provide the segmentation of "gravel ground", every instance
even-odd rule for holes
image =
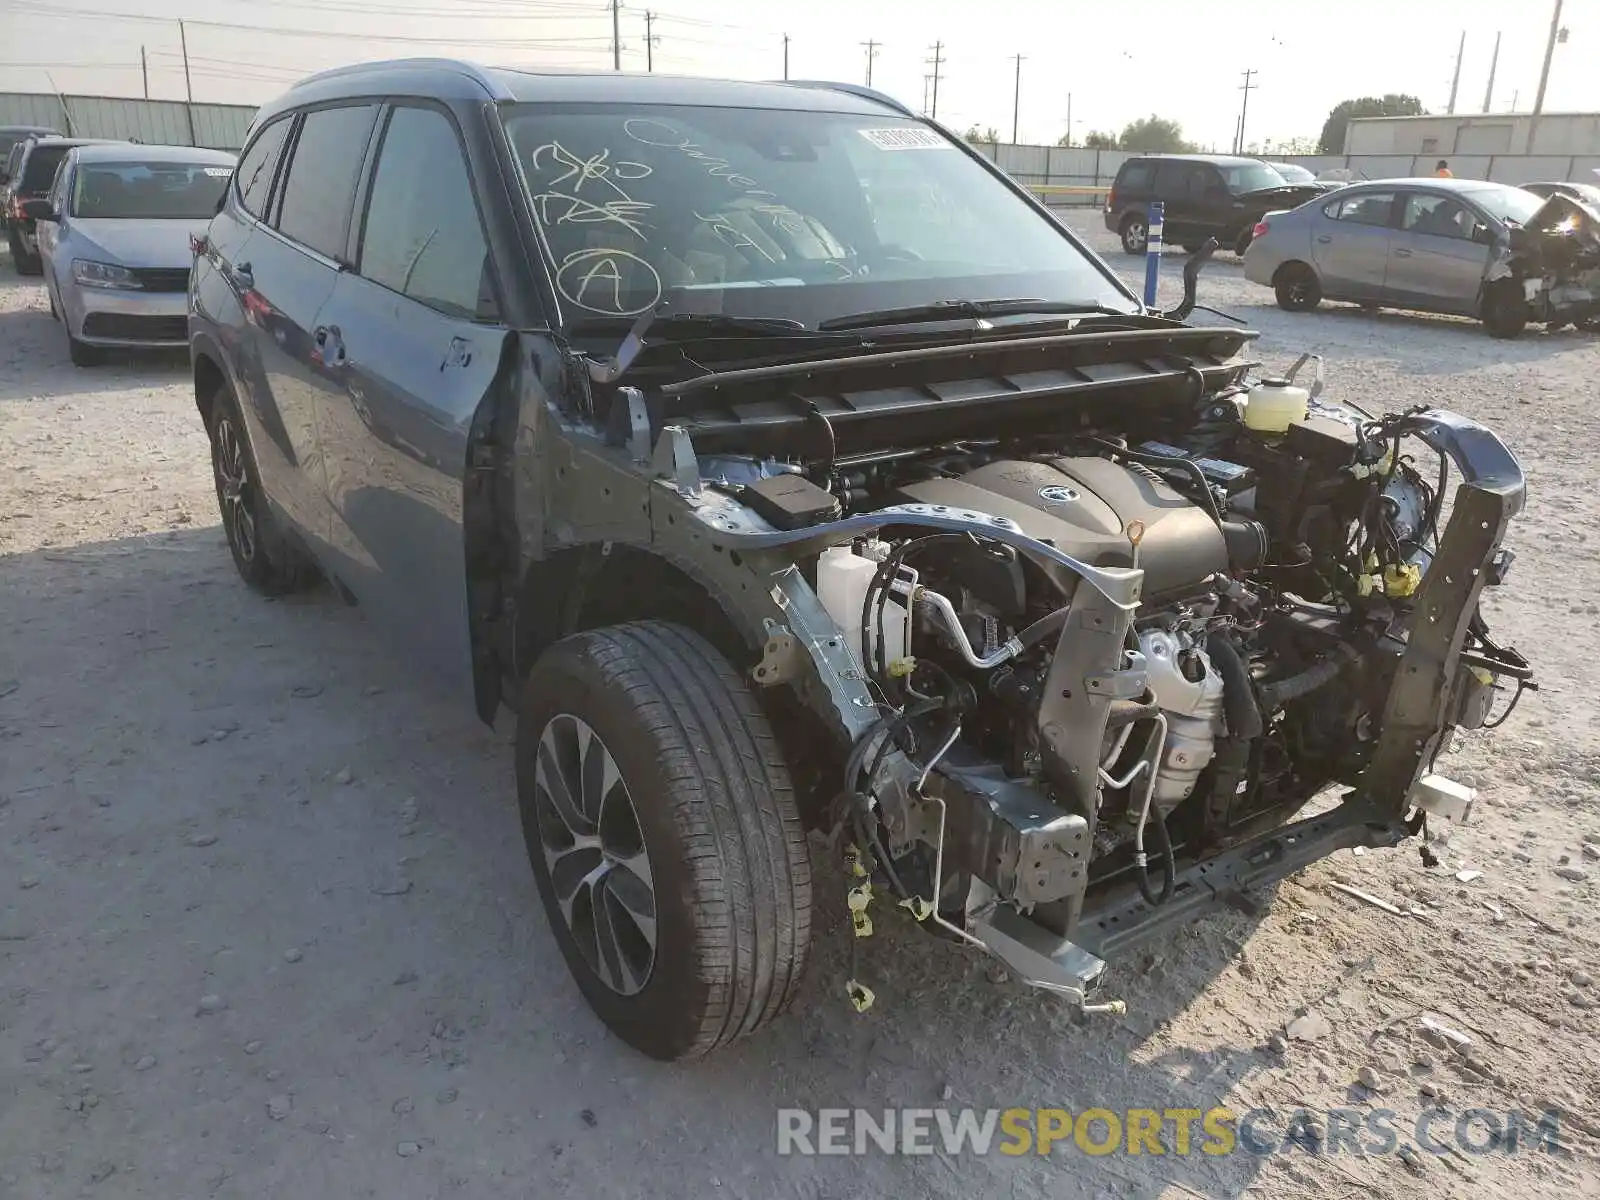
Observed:
[[[821,911],[813,967],[797,1009],[776,1028],[705,1063],[669,1068],[642,1059],[608,1036],[583,1005],[546,928],[520,844],[507,739],[433,695],[333,593],[271,604],[245,591],[227,557],[183,361],[153,358],[75,371],[37,283],[0,271],[0,1197],[530,1197],[534,1196],[943,1197],[1504,1197],[1600,1195],[1599,938],[1591,917],[1600,857],[1600,614],[1593,475],[1600,340],[1573,332],[1496,343],[1468,322],[1332,307],[1308,316],[1280,313],[1225,255],[1204,276],[1203,298],[1261,329],[1260,356],[1282,366],[1303,348],[1327,354],[1329,391],[1379,408],[1445,404],[1499,427],[1527,467],[1531,500],[1510,541],[1520,557],[1490,619],[1537,662],[1544,686],[1495,737],[1469,737],[1443,768],[1485,789],[1476,822],[1440,833],[1432,869],[1415,849],[1340,855],[1285,882],[1256,915],[1224,914],[1114,968],[1112,988],[1130,1011],[1077,1024],[1050,998],[992,978],[992,966],[884,917],[863,968],[879,999],[865,1017],[846,1006],[843,904]],[[1400,1153],[1087,1155],[1068,1143],[1050,1155],[781,1159],[774,1150],[779,1106],[1208,1107],[1275,1108],[1264,1135],[1281,1136],[1295,1108],[1393,1109]],[[1416,1114],[1442,1102],[1444,1141],[1465,1109],[1559,1111],[1567,1155],[1416,1151]],[[1472,1039],[1465,1052],[1429,1045],[1418,1032],[1426,1013]],[[1341,878],[1419,915],[1396,916],[1329,890]]]

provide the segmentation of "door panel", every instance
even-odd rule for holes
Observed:
[[[1488,264],[1490,248],[1472,239],[1473,228],[1480,222],[1476,215],[1459,201],[1441,194],[1416,192],[1403,196],[1400,227],[1393,236],[1385,286],[1385,299],[1394,304],[1469,315],[1475,312],[1479,289]]]
[[[1326,295],[1334,299],[1375,300],[1381,298],[1390,255],[1391,230],[1390,221],[1394,205],[1394,192],[1363,192],[1334,200],[1323,207],[1312,227],[1312,256]]]
[[[455,127],[445,113],[432,107],[403,106],[393,109],[379,149],[361,229],[359,270],[342,276],[318,324],[343,357],[341,393],[325,402],[323,418],[336,571],[372,615],[459,684],[470,688],[470,656],[463,526],[463,500],[468,441],[477,411],[494,383],[507,333],[500,325],[480,217]]]

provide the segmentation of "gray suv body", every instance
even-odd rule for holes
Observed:
[[[1490,638],[1476,601],[1509,565],[1498,545],[1524,497],[1517,461],[1488,430],[1441,410],[1372,419],[1324,401],[1283,435],[1259,435],[1240,420],[1247,331],[1189,325],[1196,259],[1182,312],[1150,312],[1035,199],[942,128],[856,86],[516,73],[430,61],[367,65],[313,77],[261,111],[190,277],[192,366],[229,546],[248,582],[281,593],[323,574],[396,636],[411,663],[470,694],[484,720],[515,710],[517,790],[530,861],[560,949],[589,1003],[625,1039],[662,1059],[700,1055],[764,1024],[795,995],[816,902],[837,905],[859,938],[894,913],[1004,959],[1023,979],[1095,1008],[1106,958],[1343,846],[1396,844],[1432,812],[1459,815],[1472,796],[1428,771],[1451,727],[1480,725],[1497,688],[1527,684],[1526,663]],[[1462,478],[1448,529],[1439,527],[1438,487],[1397,450],[1411,436],[1436,447]],[[807,829],[845,860],[815,896]],[[870,952],[837,1000],[871,1004]],[[1341,803],[1307,818],[1295,814],[1329,784],[1346,789]]]

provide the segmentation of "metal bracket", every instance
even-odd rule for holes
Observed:
[[[626,402],[630,428],[629,438],[630,454],[635,463],[644,464],[650,460],[650,424],[648,411],[642,391],[634,387],[623,387],[618,389],[619,395]]]
[[[681,425],[665,426],[657,442],[651,460],[652,471],[659,477],[669,479],[682,497],[693,500],[700,498],[702,486],[697,457],[688,431]]]
[[[752,675],[756,683],[762,686],[773,686],[799,678],[805,659],[804,651],[798,639],[783,625],[769,619],[765,623],[768,635],[761,660],[753,670]]]
[[[1107,966],[1104,961],[1075,943],[1055,935],[1001,903],[970,918],[971,933],[991,953],[1003,961],[1030,986],[1056,993],[1077,1002],[1085,1013],[1103,1012],[1124,1013],[1127,1006],[1120,1000],[1096,1005],[1085,1002]]]
[[[851,741],[858,739],[875,723],[878,712],[865,680],[842,636],[813,590],[796,566],[790,565],[772,576],[771,599],[785,614],[788,627],[815,665],[818,679],[828,694],[837,715]]]
[[[1148,676],[1144,655],[1140,652],[1129,650],[1127,654],[1128,666],[1120,670],[1090,674],[1084,677],[1084,686],[1092,694],[1113,699],[1133,699],[1144,695],[1148,687]]]

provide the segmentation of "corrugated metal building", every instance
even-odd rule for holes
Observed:
[[[1532,114],[1465,114],[1351,119],[1344,139],[1346,155],[1436,156],[1448,158],[1457,155],[1525,155],[1559,157],[1600,155],[1600,113],[1547,113],[1540,116],[1535,130]]]
[[[239,150],[256,111],[256,107],[85,96],[61,96],[19,93],[0,93],[0,124],[46,125],[77,136],[138,140],[146,144],[189,145],[228,150]]]

